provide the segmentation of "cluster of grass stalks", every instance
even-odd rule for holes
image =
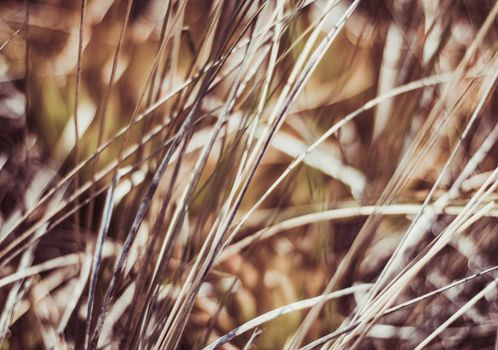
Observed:
[[[495,89],[498,76],[498,2],[491,0],[240,0],[55,0],[17,1],[0,1],[0,344],[2,349],[60,348],[93,349],[398,349],[496,349],[498,345],[498,106]]]

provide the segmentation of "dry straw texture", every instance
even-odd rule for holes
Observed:
[[[498,318],[498,128],[496,84],[498,77],[498,3],[491,0],[215,0],[2,0],[0,8],[0,349],[363,349],[497,349]]]

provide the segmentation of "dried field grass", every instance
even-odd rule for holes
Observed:
[[[498,349],[498,204],[498,109],[496,90],[498,75],[498,2],[483,0],[432,1],[428,0],[280,0],[276,1],[130,0],[0,1],[0,342],[2,349],[176,349],[422,349]]]

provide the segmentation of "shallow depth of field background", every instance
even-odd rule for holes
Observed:
[[[392,296],[391,307],[498,264],[498,214],[495,170],[498,165],[496,78],[498,27],[495,1],[477,0],[440,1],[408,0],[361,1],[292,101],[278,123],[269,120],[304,49],[316,50],[353,2],[337,1],[323,22],[315,45],[305,46],[331,1],[174,1],[134,0],[114,72],[113,62],[128,4],[123,0],[88,0],[85,17],[77,118],[79,138],[75,143],[74,116],[81,6],[80,0],[0,1],[0,298],[2,349],[83,348],[86,328],[93,335],[121,250],[160,161],[201,94],[195,117],[164,173],[131,247],[97,345],[112,348],[146,348],[168,344],[184,349],[200,349],[241,324],[277,307],[320,295],[333,277],[335,290],[376,281],[412,223],[429,195],[429,205],[445,199],[416,240],[402,255],[399,270],[424,258],[432,241],[448,228],[458,231],[422,268],[404,282],[401,294]],[[376,320],[370,328],[334,345],[340,348],[383,349],[414,348],[498,276],[492,272]],[[366,109],[311,151],[248,217],[228,245],[217,251],[197,290],[189,290],[192,305],[178,312],[177,327],[166,324],[182,296],[180,292],[212,238],[210,231],[237,206],[223,241],[298,155],[342,119],[371,100],[405,84],[435,75],[441,82],[425,84]],[[491,289],[427,345],[434,349],[493,349],[497,343],[498,312],[496,287]],[[348,323],[368,294],[364,288],[323,305],[299,345],[305,345]],[[310,308],[277,317],[257,327],[262,332],[251,340],[254,349],[294,348],[291,340]],[[228,203],[232,187],[240,177],[239,165],[271,126],[279,124],[239,204]],[[108,191],[117,160],[122,174],[115,188],[112,213],[98,272],[91,267]],[[124,133],[41,203],[41,198],[147,108],[181,86],[180,91],[136,123],[128,136]],[[233,102],[186,202],[182,200],[199,160],[229,102]],[[455,226],[476,193],[490,189],[471,210],[479,216]],[[212,78],[202,69],[212,58],[220,44],[223,63]],[[252,329],[224,345],[225,349],[244,348],[253,333]],[[483,152],[455,193],[451,187],[478,152]],[[167,231],[176,232],[165,261],[158,260]],[[96,280],[92,318],[88,326],[88,289],[92,279]],[[146,315],[140,313],[149,301],[146,289],[157,294]],[[179,225],[172,227],[177,208],[184,209]],[[30,265],[47,267],[23,276]],[[203,79],[212,79],[208,91],[202,92]],[[260,30],[280,17],[281,25]],[[164,34],[161,28],[168,7],[168,22]],[[271,76],[264,101],[259,101]],[[157,266],[160,279],[150,277]],[[243,81],[233,100],[233,89]],[[240,241],[242,249],[229,250]],[[20,277],[5,283],[16,272]],[[212,28],[219,15],[219,29]]]

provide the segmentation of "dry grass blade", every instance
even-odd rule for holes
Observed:
[[[124,39],[124,35],[127,29],[133,3],[133,0],[127,0],[126,11],[121,29],[119,35],[112,63],[111,73],[110,74],[108,84],[101,102],[101,107],[96,118],[99,122],[97,142],[97,150],[103,142],[105,131],[105,125],[106,116],[112,91],[114,85],[117,68]],[[97,155],[93,163],[92,178],[93,183],[90,188],[91,198],[93,193],[95,184],[95,174],[99,166],[99,156]],[[87,227],[91,227],[93,216],[93,210],[94,202],[90,200],[89,210],[89,214],[87,218]]]
[[[294,228],[322,221],[335,220],[341,220],[363,216],[370,216],[379,211],[378,206],[361,206],[357,207],[352,207],[333,209],[325,211],[298,216],[284,221],[256,232],[230,245],[223,251],[222,255],[218,258],[218,262],[224,261],[234,255],[253,244],[272,237],[282,232],[288,231]],[[406,216],[415,215],[420,212],[423,204],[391,204],[393,205],[383,207],[381,215],[392,216]],[[455,206],[449,206],[447,207],[438,209],[435,214],[443,214],[452,216],[456,216],[460,214],[464,208]],[[498,217],[498,208],[494,208],[490,211],[484,214],[491,217]]]
[[[320,302],[327,302],[334,299],[361,291],[365,291],[372,286],[369,284],[361,284],[341,290],[333,292],[329,294],[308,299],[295,302],[270,311],[261,315],[256,318],[249,321],[238,327],[204,348],[206,350],[215,349],[230,341],[234,338],[248,331],[274,319],[277,317],[293,312],[312,307],[314,305]]]
[[[80,95],[80,88],[82,64],[83,43],[84,37],[84,30],[86,10],[87,4],[87,0],[82,0],[81,5],[80,23],[80,27],[78,43],[77,65],[76,80],[75,94],[74,111],[74,128],[75,134],[74,155],[75,163],[79,162],[78,161],[79,155],[79,144],[80,135],[78,118],[78,114]],[[75,226],[78,231],[80,224],[80,216],[78,210],[75,213]],[[75,180],[75,188],[77,189],[79,186],[79,177],[76,173]],[[78,204],[78,199],[75,203],[76,207]]]
[[[0,51],[2,51],[12,40],[17,35],[21,32],[21,29],[19,29],[12,33],[12,34],[0,47]]]
[[[80,255],[70,255],[68,256],[62,256],[45,262],[41,264],[32,266],[28,268],[24,268],[23,270],[0,279],[0,288],[12,283],[40,273],[46,271],[62,267],[73,265],[80,263]]]

